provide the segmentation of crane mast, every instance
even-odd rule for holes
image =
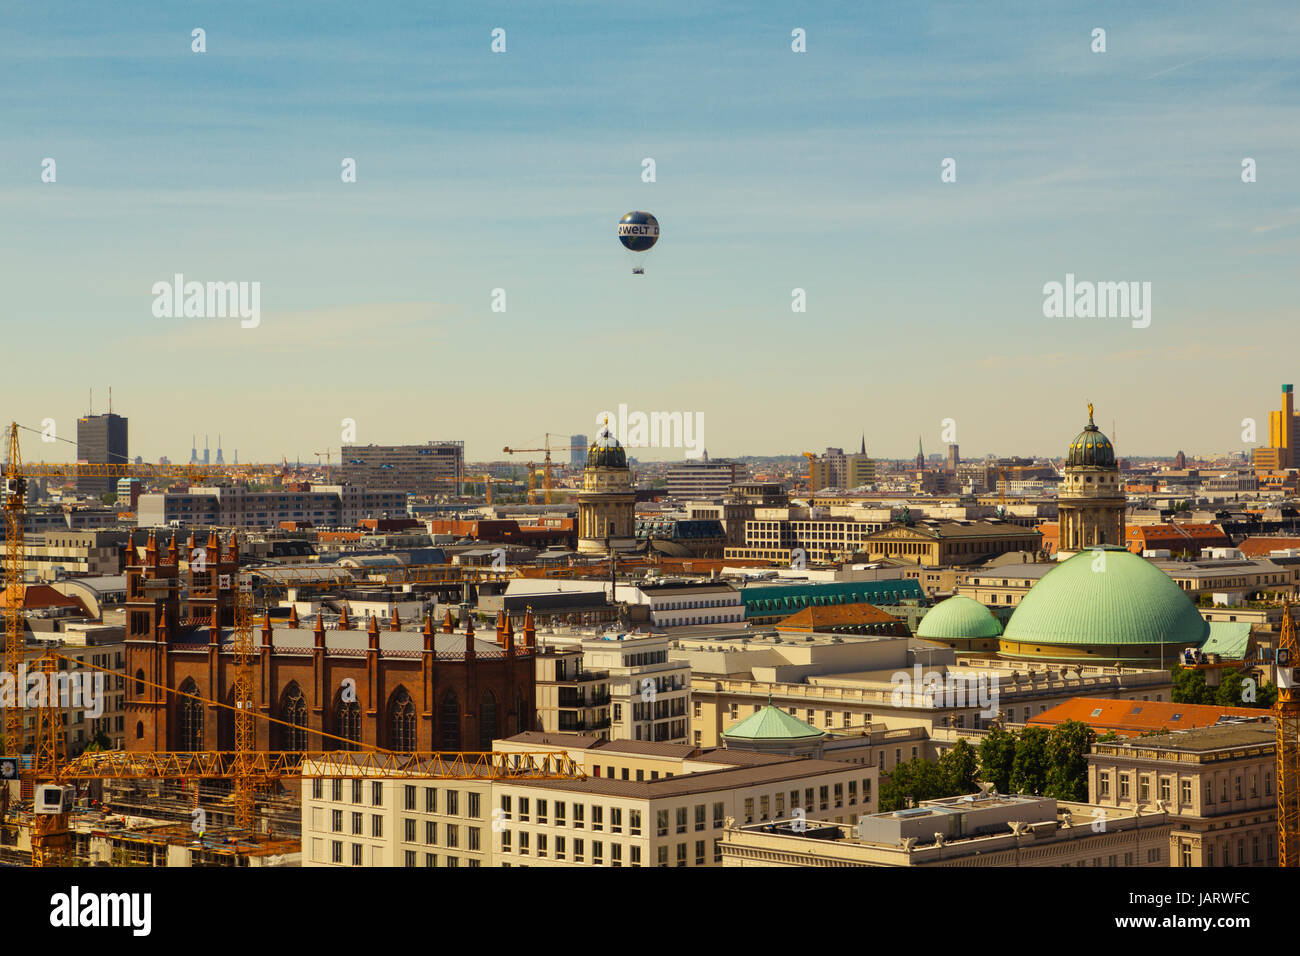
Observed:
[[[1300,680],[1300,649],[1297,644],[1290,602],[1285,601],[1276,658],[1278,696],[1274,708],[1276,731],[1276,764],[1279,848],[1279,867],[1300,867]]]

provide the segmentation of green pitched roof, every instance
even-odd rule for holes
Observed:
[[[993,638],[1001,635],[1003,628],[987,607],[970,597],[963,595],[955,595],[941,602],[925,614],[917,629],[917,637],[941,639],[974,638]]]
[[[1250,622],[1235,622],[1209,621],[1210,635],[1200,649],[1206,654],[1215,653],[1227,660],[1243,660],[1247,650],[1251,629]]]
[[[746,610],[746,617],[777,615],[788,616],[808,606],[824,606],[838,604],[867,603],[879,606],[895,605],[909,599],[924,600],[925,594],[919,582],[911,578],[868,582],[832,582],[784,585],[751,585],[741,588],[741,598]]]
[[[793,739],[819,737],[824,736],[824,732],[772,705],[767,705],[722,733],[724,737],[730,738],[756,740]]]

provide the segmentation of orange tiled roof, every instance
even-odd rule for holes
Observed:
[[[1030,719],[1027,725],[1051,727],[1068,720],[1075,720],[1089,725],[1101,735],[1113,731],[1123,737],[1134,737],[1146,732],[1164,729],[1172,731],[1212,726],[1223,716],[1265,717],[1272,713],[1267,709],[1240,708],[1197,704],[1077,697],[1060,704]]]
[[[1300,548],[1300,537],[1273,537],[1257,536],[1244,539],[1238,547],[1248,557],[1263,557],[1275,550],[1283,550]]]
[[[828,627],[879,624],[898,624],[899,619],[866,602],[858,602],[849,604],[808,606],[775,624],[778,629],[813,631]]]

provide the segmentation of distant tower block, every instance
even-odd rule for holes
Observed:
[[[1103,545],[1125,547],[1125,521],[1126,499],[1112,443],[1093,422],[1093,407],[1090,403],[1088,424],[1070,445],[1064,471],[1065,475],[1058,498],[1059,528],[1059,544],[1058,557],[1065,557],[1085,549]]]
[[[221,445],[221,436],[219,433],[216,460],[216,464],[223,464],[224,462],[223,453]]]

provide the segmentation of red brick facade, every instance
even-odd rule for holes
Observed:
[[[340,644],[339,631],[325,631],[320,620],[285,647],[285,630],[299,630],[296,612],[286,625],[276,625],[273,647],[271,622],[265,617],[254,625],[254,695],[258,713],[296,726],[254,721],[258,749],[345,749],[346,743],[296,729],[300,726],[390,750],[488,750],[492,739],[535,728],[534,677],[535,634],[531,614],[525,619],[522,645],[517,647],[512,623],[499,620],[495,645],[475,638],[472,632],[451,634],[450,614],[439,630],[427,619],[422,632],[403,632],[412,649],[381,649],[380,624],[371,617],[365,632],[352,631],[351,642],[362,646],[327,646],[327,634]],[[163,550],[151,534],[142,556],[127,546],[127,646],[126,745],[130,751],[233,750],[233,710],[169,694],[145,681],[233,705],[234,662],[230,640],[233,622],[232,586],[239,559],[234,538],[224,545],[211,535],[199,561],[192,538],[188,545],[189,569],[182,573],[175,539]],[[178,589],[183,579],[190,589],[183,618]],[[399,621],[386,622],[387,631],[401,630]],[[339,628],[351,629],[344,614]]]

